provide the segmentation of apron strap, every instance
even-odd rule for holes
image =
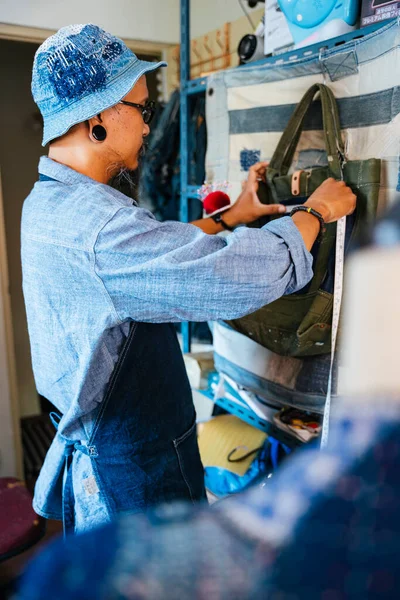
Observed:
[[[71,467],[75,451],[79,451],[95,459],[98,455],[96,447],[92,445],[88,446],[81,444],[80,442],[66,441],[64,452],[65,461],[63,477],[62,494],[62,502],[63,532],[64,538],[69,534],[73,534],[75,527],[74,493],[73,488],[72,468]],[[51,412],[49,416],[56,430],[58,429],[62,416],[55,412]]]

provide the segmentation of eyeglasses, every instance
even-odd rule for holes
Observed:
[[[126,105],[131,106],[137,108],[141,111],[143,120],[145,124],[149,124],[154,116],[155,108],[155,101],[149,101],[144,105],[121,100],[120,103]]]

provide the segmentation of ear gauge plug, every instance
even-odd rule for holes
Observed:
[[[101,125],[95,125],[92,130],[92,134],[93,138],[97,141],[102,142],[106,139],[107,135],[106,129]]]

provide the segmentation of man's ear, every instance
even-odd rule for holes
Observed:
[[[102,116],[100,112],[99,114],[87,120],[86,122],[90,131],[93,127],[100,124],[103,124]]]

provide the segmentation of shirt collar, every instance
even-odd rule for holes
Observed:
[[[67,166],[53,160],[46,156],[42,156],[40,159],[38,168],[39,174],[42,174],[55,180],[68,185],[85,184],[104,186],[108,192],[120,201],[127,205],[138,205],[134,200],[108,185],[100,183],[97,181],[87,176],[82,174]]]

